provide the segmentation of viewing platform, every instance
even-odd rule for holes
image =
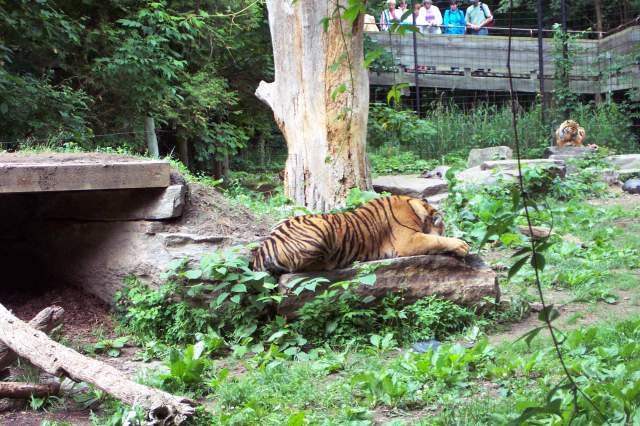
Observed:
[[[420,87],[470,90],[509,91],[507,63],[508,36],[497,36],[417,34],[417,53],[418,83]],[[569,76],[570,86],[575,93],[586,94],[603,94],[640,87],[640,60],[637,53],[640,46],[640,26],[633,26],[599,40],[578,39],[574,41],[571,54],[575,54],[574,66]],[[396,71],[380,72],[370,69],[369,76],[371,86],[389,86],[405,82],[414,87],[416,83],[413,38],[411,33],[367,32],[368,37],[391,53]],[[538,42],[536,37],[512,37],[511,66],[514,91],[535,93],[540,91],[540,80]],[[544,91],[553,91],[555,69],[553,39],[546,37],[543,41]]]

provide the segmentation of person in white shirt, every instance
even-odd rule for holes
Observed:
[[[438,7],[432,4],[432,0],[425,0],[424,3],[426,27],[425,28],[425,33],[434,34],[441,34],[442,16],[440,11]]]
[[[414,3],[414,9],[413,14],[408,15],[403,22],[403,24],[414,25],[413,18],[415,15],[415,25],[417,26],[421,33],[424,33],[426,28],[427,22],[425,18],[426,14],[425,10],[419,2]]]
[[[402,16],[402,12],[398,9],[396,9],[396,4],[395,0],[387,0],[388,8],[383,11],[380,18],[380,29],[383,31],[389,31],[393,22],[400,22]]]

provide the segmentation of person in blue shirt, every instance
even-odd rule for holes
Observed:
[[[444,16],[443,21],[443,25],[445,29],[445,34],[464,34],[466,25],[465,18],[465,13],[457,7],[457,0],[450,0],[451,7],[446,10]]]

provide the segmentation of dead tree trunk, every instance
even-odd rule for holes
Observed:
[[[44,397],[53,395],[57,395],[60,391],[60,386],[58,383],[38,384],[15,382],[0,382],[0,398],[25,399],[32,397],[30,396],[39,397]]]
[[[47,373],[59,376],[64,375],[76,381],[83,381],[92,384],[127,404],[139,406],[148,411],[148,420],[153,424],[179,424],[194,414],[194,403],[189,399],[177,396],[133,382],[117,369],[95,359],[89,358],[48,338],[43,332],[34,329],[11,314],[4,306],[0,304],[0,340],[19,356],[27,360]]]
[[[64,309],[57,306],[52,306],[46,308],[38,313],[28,324],[35,329],[48,334],[49,332],[62,323],[62,319],[64,314]],[[3,343],[0,340],[0,371],[13,363],[17,359],[17,355],[12,351]]]
[[[318,210],[326,210],[342,204],[350,188],[370,189],[371,185],[366,156],[366,137],[369,94],[368,73],[363,64],[363,15],[352,25],[336,17],[337,2],[344,6],[347,0],[313,0],[292,2],[279,0],[267,0],[267,4],[275,67],[275,81],[271,83],[261,82],[255,95],[272,108],[276,121],[286,140],[288,148],[284,187],[286,195],[299,204]],[[325,32],[321,23],[326,17],[331,18]]]

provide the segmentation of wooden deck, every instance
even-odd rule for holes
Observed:
[[[440,35],[418,35],[417,41],[419,82],[420,87],[473,90],[509,91],[507,67],[508,38],[500,36]],[[579,40],[576,44],[576,61],[570,76],[570,86],[575,92],[586,94],[604,93],[640,87],[640,61],[631,57],[640,50],[640,27],[634,26],[600,40]],[[394,61],[397,65],[398,72],[380,72],[370,71],[370,84],[387,86],[402,83],[415,84],[413,44],[412,36],[381,32],[366,34],[372,39],[392,53]],[[519,92],[539,92],[538,42],[536,38],[514,37],[512,41],[511,61],[514,89]],[[555,71],[552,40],[547,38],[543,42],[545,90],[552,91],[554,84],[553,76]]]

